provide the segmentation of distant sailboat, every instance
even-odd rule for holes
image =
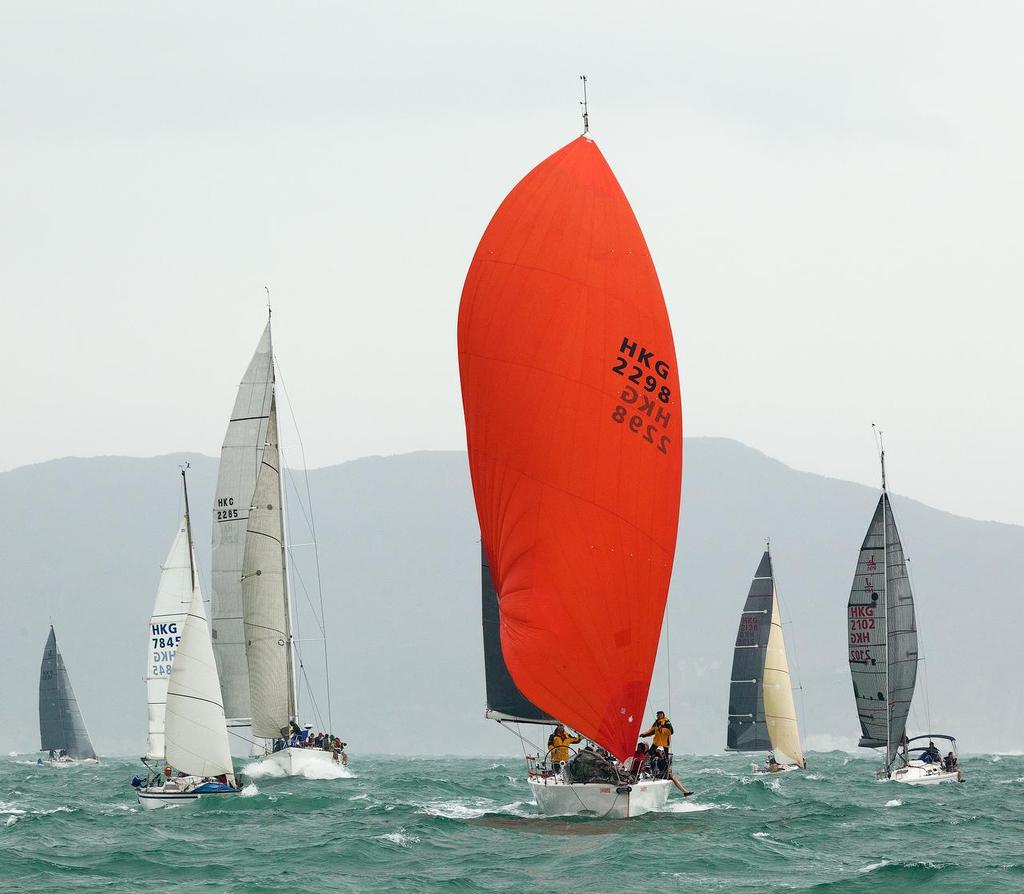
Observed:
[[[801,746],[770,550],[766,547],[752,582],[741,616],[734,652],[729,700],[727,751],[771,751],[763,772],[776,772],[805,768],[806,764]],[[781,754],[785,760],[779,763],[774,754]]]
[[[881,446],[882,492],[861,547],[848,605],[849,660],[856,705],[862,732],[860,747],[883,749],[883,764],[878,777],[913,784],[932,784],[963,779],[957,764],[956,743],[952,736],[935,734],[907,739],[906,725],[915,689],[919,656],[914,601],[903,550],[886,486],[885,453]],[[927,745],[911,743],[941,739],[950,743],[954,763],[949,769]]]
[[[90,739],[62,656],[57,645],[54,629],[51,624],[41,663],[39,685],[39,718],[41,750],[48,752],[48,758],[38,758],[38,763],[54,766],[68,766],[84,760],[95,761],[96,755]]]
[[[334,748],[288,747],[294,734],[297,741],[310,735],[308,727],[299,727],[295,651],[289,595],[271,327],[269,320],[239,387],[222,449],[213,514],[213,640],[231,728],[251,731],[252,756],[264,759],[289,775],[315,771],[316,767],[347,761],[339,739]]]
[[[585,133],[533,169],[505,198],[482,237],[466,278],[459,311],[458,346],[470,468],[483,546],[483,610],[488,716],[502,722],[551,723],[557,718],[596,744],[586,760],[603,781],[585,782],[578,758],[556,766],[540,755],[530,762],[528,782],[541,810],[548,814],[589,813],[612,817],[632,816],[664,805],[671,781],[630,774],[628,763],[637,742],[659,641],[675,550],[681,482],[682,434],[678,376],[668,315],[650,254],[630,205],[596,144]]]
[[[179,529],[162,572],[150,629],[159,631],[147,657],[147,682],[149,725],[147,759],[167,761],[162,770],[155,770],[147,780],[133,779],[140,804],[147,809],[193,802],[204,796],[237,794],[238,788],[234,775],[221,693],[201,591],[196,574],[188,506],[187,484],[183,468],[182,479],[185,500],[184,539]],[[187,574],[181,563],[182,556],[187,557]]]

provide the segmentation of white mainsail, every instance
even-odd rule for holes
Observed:
[[[771,625],[765,655],[763,674],[763,698],[765,721],[773,750],[787,756],[799,766],[804,766],[804,757],[801,747],[786,650],[777,597],[773,583]]]
[[[248,518],[266,441],[274,390],[274,380],[271,329],[269,321],[240,384],[222,448],[213,511],[212,562],[212,635],[227,716],[236,722],[247,722],[251,715],[249,673],[246,655],[241,585]]]
[[[265,445],[252,503],[248,513],[241,590],[250,692],[252,735],[263,738],[274,738],[281,735],[295,714],[293,673],[291,658],[291,635],[285,570],[283,517],[282,513],[276,403],[272,397]]]
[[[149,625],[149,654],[145,673],[148,709],[148,734],[147,759],[160,761],[165,758],[164,731],[168,685],[177,649],[181,639],[184,622],[192,601],[192,569],[195,564],[194,551],[190,565],[187,519],[183,517],[179,528],[162,569],[152,616]]]
[[[169,764],[190,775],[207,777],[225,774],[233,785],[233,770],[220,685],[201,593],[197,583],[193,592],[168,684],[165,727],[166,758]]]

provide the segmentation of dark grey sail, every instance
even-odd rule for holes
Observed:
[[[861,548],[848,606],[849,661],[858,716],[862,732],[859,746],[886,749],[885,764],[887,771],[891,766],[903,737],[916,682],[918,647],[913,599],[902,547],[887,493],[883,490]]]
[[[61,753],[72,759],[94,759],[96,756],[82,717],[77,702],[63,659],[57,646],[54,630],[51,625],[41,664],[39,687],[39,713],[41,750]]]
[[[774,582],[770,553],[765,550],[751,584],[741,616],[734,651],[730,688],[727,739],[727,751],[770,751],[772,747],[766,722],[762,683],[766,653],[772,622]]]
[[[520,691],[513,680],[504,661],[500,637],[500,617],[498,596],[493,582],[485,549],[481,543],[482,616],[487,707],[486,716],[500,721],[507,720],[530,723],[552,723],[556,722],[526,698]]]

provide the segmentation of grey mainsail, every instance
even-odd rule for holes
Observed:
[[[240,384],[222,448],[213,511],[212,587],[211,606],[213,646],[223,695],[225,712],[230,722],[247,722],[251,716],[249,672],[246,654],[242,602],[243,559],[251,505],[262,460],[274,392],[274,380],[271,329],[269,321]]]
[[[553,719],[526,698],[517,687],[510,674],[504,660],[500,637],[500,617],[498,595],[493,582],[485,549],[481,543],[482,620],[487,706],[486,715],[492,719],[536,723],[556,723]]]
[[[66,756],[75,759],[94,759],[96,755],[84,723],[66,667],[57,645],[52,625],[44,649],[41,665],[39,687],[39,712],[41,751],[63,752]]]
[[[272,398],[265,446],[252,504],[249,510],[241,589],[252,714],[252,731],[255,736],[270,738],[280,736],[296,713],[285,558],[276,404]]]
[[[906,722],[916,684],[918,647],[913,598],[902,547],[888,496],[884,487],[861,548],[848,604],[849,661],[857,710],[862,730],[861,747],[886,748],[885,765],[887,770],[891,767],[905,733]]]
[[[765,550],[751,584],[741,616],[734,651],[729,698],[727,750],[738,751],[766,751],[772,748],[766,721],[763,691],[764,664],[772,623],[774,583],[770,552]]]

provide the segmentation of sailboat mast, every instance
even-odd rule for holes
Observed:
[[[297,676],[295,672],[295,623],[289,596],[289,565],[287,558],[288,529],[284,495],[283,466],[283,452],[280,448],[280,432],[278,428],[277,444],[278,454],[278,503],[281,515],[281,553],[282,587],[284,603],[284,613],[288,626],[287,680],[289,704],[289,718],[298,722],[299,693]],[[272,344],[271,341],[271,368],[270,379],[272,412],[276,414],[276,374]],[[267,296],[268,328],[272,313],[270,292],[269,287],[265,286]]]
[[[886,678],[885,700],[886,714],[886,750],[884,764],[887,775],[890,771],[892,704],[890,684],[890,663],[891,662],[889,628],[888,531],[888,500],[886,484],[884,441],[882,432],[877,430],[878,437],[880,460],[883,508],[882,517],[883,551],[884,608],[885,622]]]
[[[585,74],[581,74],[580,79],[582,83],[583,99],[580,103],[583,121],[583,134],[586,135],[589,131],[588,103],[587,96],[587,78]]]
[[[188,551],[192,590],[194,591],[196,586],[196,577],[193,550],[193,544],[191,528],[187,486],[186,470],[190,467],[190,463],[186,462],[181,468],[181,473],[183,484],[186,530],[188,545]]]
[[[281,548],[282,584],[285,609],[285,615],[288,621],[289,630],[288,657],[289,697],[290,701],[289,712],[298,722],[298,707],[299,703],[298,680],[295,671],[295,637],[294,632],[295,626],[289,594],[289,574],[290,568],[287,558],[288,524],[285,506],[283,474],[278,476],[278,503],[281,508],[282,521],[281,530],[282,535]],[[279,461],[283,469],[283,463],[279,451]]]

